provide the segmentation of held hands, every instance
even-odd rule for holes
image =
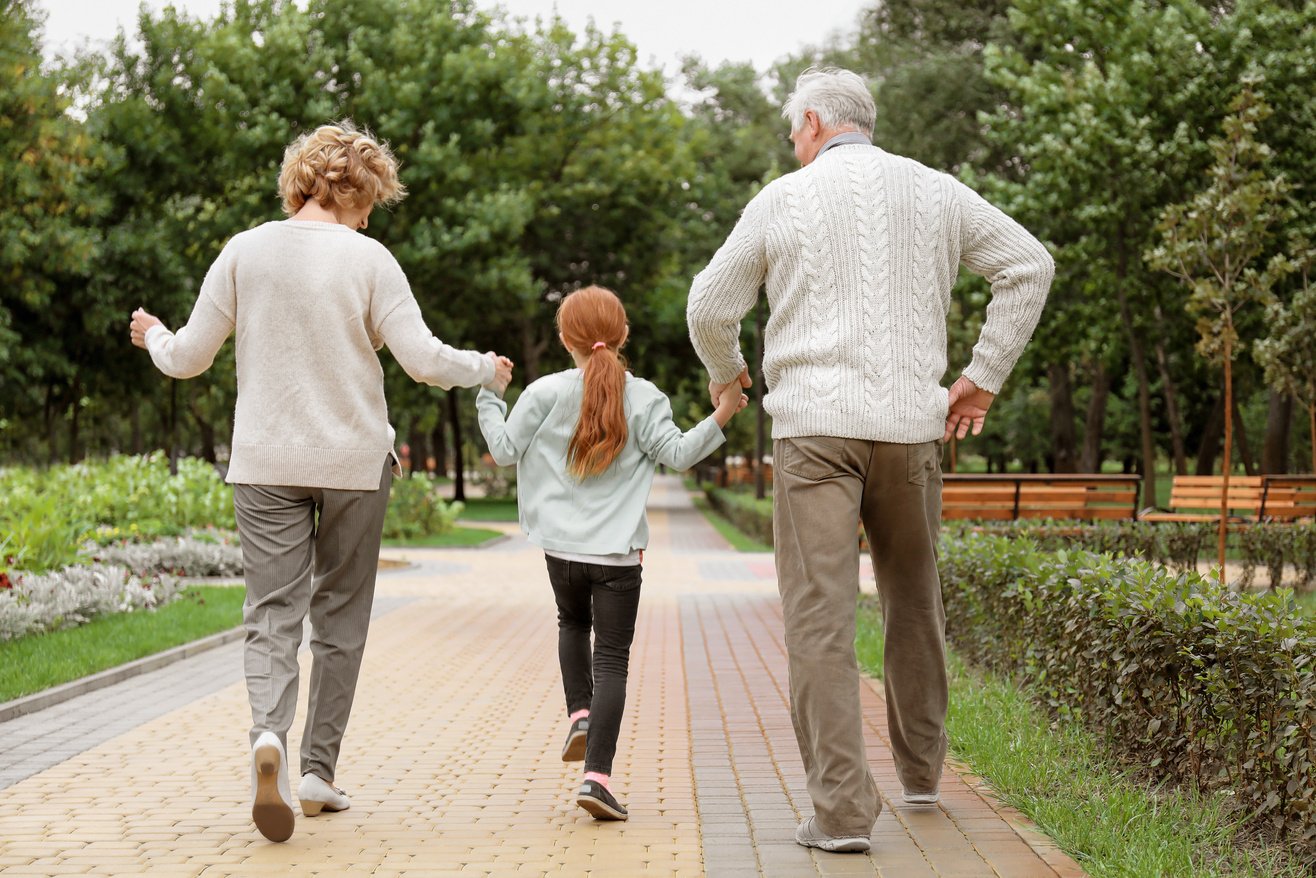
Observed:
[[[513,361],[504,356],[498,355],[491,351],[485,355],[493,358],[495,365],[495,375],[493,380],[485,386],[496,393],[501,397],[510,383],[514,366]]]
[[[747,365],[738,377],[730,382],[722,384],[712,381],[709,384],[710,401],[715,408],[720,406],[720,400],[724,392],[730,387],[743,388],[749,388],[752,384]]]
[[[159,319],[139,307],[133,312],[130,327],[130,334],[131,340],[134,345],[144,349],[147,347],[145,339],[146,333],[151,327],[162,324]]]
[[[995,395],[974,385],[968,378],[960,376],[949,389],[948,398],[949,405],[943,442],[949,441],[953,435],[960,439],[964,439],[971,429],[974,436],[981,434],[987,412],[995,399]]]
[[[719,427],[725,427],[733,415],[745,408],[748,403],[748,397],[742,391],[738,380],[721,386],[721,390],[716,400],[716,409],[713,416]]]

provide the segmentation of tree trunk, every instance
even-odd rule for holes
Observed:
[[[52,465],[58,463],[59,455],[56,410],[56,397],[53,386],[48,384],[46,388],[44,411],[45,430],[46,436],[48,463]]]
[[[1129,340],[1130,354],[1138,384],[1138,400],[1141,452],[1143,459],[1143,507],[1154,507],[1157,499],[1156,453],[1151,414],[1149,377],[1142,341],[1135,328],[1125,286],[1128,256],[1123,227],[1117,227],[1114,239],[1117,260],[1115,285],[1121,320]]]
[[[1217,398],[1213,407],[1204,425],[1199,446],[1195,471],[1196,475],[1202,476],[1214,474],[1216,457],[1218,456],[1224,421],[1224,402],[1222,396]]]
[[[83,457],[81,445],[80,424],[80,407],[79,403],[80,393],[76,382],[75,382],[72,395],[71,410],[69,422],[69,437],[68,458],[70,463],[79,463]]]
[[[1312,457],[1311,466],[1311,473],[1316,475],[1316,401],[1308,405],[1309,425],[1309,437],[1311,444],[1311,453]]]
[[[130,450],[133,455],[140,455],[143,450],[143,437],[140,416],[140,410],[142,408],[138,405],[130,405]]]
[[[1176,386],[1168,369],[1168,361],[1163,342],[1158,340],[1155,344],[1155,350],[1159,372],[1162,380],[1163,393],[1166,404],[1166,413],[1169,424],[1174,468],[1176,474],[1183,475],[1187,474],[1187,464],[1182,425],[1177,398]],[[1160,320],[1161,313],[1158,305],[1157,316]]]
[[[170,391],[168,440],[169,469],[171,475],[177,475],[178,450],[177,445],[177,397],[178,379],[169,379]]]
[[[1262,473],[1285,473],[1289,471],[1289,450],[1288,443],[1292,420],[1293,398],[1270,389],[1269,394],[1266,430],[1263,442],[1261,463],[1260,468]]]
[[[1232,418],[1224,419],[1224,441],[1221,492],[1221,512],[1218,525],[1218,560],[1219,576],[1222,586],[1227,586],[1227,580],[1225,571],[1227,526],[1229,511],[1227,500],[1232,458]],[[1224,403],[1226,410],[1235,409],[1233,402],[1232,373],[1232,348],[1230,339],[1232,328],[1227,319],[1224,336]]]
[[[417,419],[412,421],[412,426],[409,432],[410,469],[408,475],[426,469],[428,455],[428,438],[425,431],[420,428]]]
[[[1258,473],[1256,461],[1251,452],[1245,427],[1241,417],[1237,399],[1232,399],[1232,421],[1240,458],[1247,476],[1254,476]]]
[[[436,422],[431,435],[431,444],[435,464],[431,472],[436,472],[440,475],[447,475],[447,437],[445,427],[446,420],[444,408],[441,404],[438,408]]]
[[[1110,387],[1110,378],[1099,358],[1094,364],[1092,371],[1092,394],[1086,411],[1084,443],[1082,455],[1082,470],[1088,473],[1099,473],[1103,462],[1102,445],[1104,430],[1104,423]]]
[[[1053,461],[1052,470],[1057,473],[1077,473],[1077,454],[1074,424],[1075,417],[1068,363],[1053,363],[1048,368],[1049,386],[1051,403],[1050,419]]]
[[[465,503],[464,477],[463,442],[459,400],[459,388],[453,387],[448,392],[449,414],[452,430],[453,456],[453,475],[454,485],[453,500]]]
[[[196,402],[195,390],[189,394],[189,410],[198,427],[201,439],[201,452],[204,459],[213,465],[217,462],[217,456],[215,452],[215,444],[216,432],[213,424],[203,416]]]
[[[552,340],[544,338],[536,323],[528,319],[521,320],[522,350],[523,362],[519,365],[524,376],[523,381],[527,385],[540,377],[541,361]]]

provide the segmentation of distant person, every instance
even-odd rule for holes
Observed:
[[[847,70],[810,70],[801,75],[784,108],[800,169],[768,184],[748,204],[728,239],[692,284],[687,318],[693,345],[710,373],[712,397],[751,383],[739,345],[741,321],[765,284],[772,315],[764,338],[765,411],[773,417],[774,545],[788,651],[792,716],[815,812],[797,827],[796,842],[830,851],[867,851],[881,803],[865,754],[854,640],[859,563],[855,533],[862,522],[871,547],[885,629],[885,686],[892,750],[906,803],[937,803],[946,745],[944,722],[947,703],[943,612],[936,560],[942,489],[939,441],[980,433],[985,416],[1037,324],[1053,274],[1053,262],[1041,242],[958,180],[871,144],[876,108],[865,81]],[[989,278],[993,294],[972,360],[948,390],[940,385],[947,368],[947,314],[959,265]]]
[[[558,610],[559,656],[569,725],[562,761],[584,761],[584,776],[576,803],[599,820],[627,820],[628,812],[612,792],[610,779],[624,707],[629,659],[640,595],[642,554],[649,540],[645,509],[657,464],[687,470],[726,441],[721,429],[747,402],[738,385],[724,388],[713,414],[684,434],[674,422],[669,400],[654,384],[630,375],[620,352],[629,335],[625,310],[614,292],[592,285],[564,298],[556,315],[560,338],[577,367],[546,376],[525,387],[509,417],[501,396],[505,381],[477,396],[480,427],[495,461],[501,465],[517,464],[519,519],[531,542],[543,548]]]
[[[374,205],[395,203],[405,195],[391,151],[369,134],[346,123],[323,126],[294,140],[285,153],[278,186],[288,220],[262,224],[232,237],[209,270],[187,324],[174,335],[142,308],[131,316],[132,343],[147,349],[159,370],[178,379],[204,373],[228,336],[236,330],[237,398],[229,473],[245,568],[245,667],[253,724],[250,734],[253,818],[259,831],[271,841],[285,841],[295,828],[286,762],[286,737],[295,713],[303,620],[310,612],[312,664],[308,711],[301,749],[300,803],[304,816],[349,808],[349,797],[335,785],[340,746],[349,719],[371,613],[383,522],[393,475],[399,475],[377,350],[385,344],[412,379],[444,388],[508,381],[512,363],[503,357],[451,348],[431,335],[399,264],[382,244],[355,232],[366,227]]]

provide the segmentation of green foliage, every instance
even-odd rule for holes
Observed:
[[[390,501],[385,517],[383,537],[389,540],[407,540],[421,537],[442,535],[452,530],[464,507],[460,502],[449,503],[442,496],[438,480],[426,473],[413,473],[410,477],[395,480],[392,485]]]
[[[739,530],[763,546],[771,547],[773,543],[772,499],[757,500],[752,494],[707,485],[704,490],[710,506]]]
[[[1031,541],[969,535],[943,543],[940,559],[949,639],[966,659],[1015,675],[1037,689],[1048,707],[1063,717],[1079,717],[1115,751],[1155,776],[1209,790],[1231,790],[1239,812],[1258,829],[1283,838],[1306,858],[1316,860],[1316,705],[1310,696],[1316,683],[1316,623],[1295,614],[1290,594],[1239,595],[1193,573],[1174,574],[1145,561],[1081,552],[1043,553]]]

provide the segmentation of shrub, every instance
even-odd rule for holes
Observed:
[[[42,574],[18,573],[10,576],[0,575],[0,642],[25,635],[77,626],[99,615],[153,608],[173,600],[179,593],[178,581],[169,576],[141,577],[119,565],[69,566],[63,570]]]
[[[722,488],[709,486],[704,489],[710,505],[742,532],[762,543],[769,546],[773,544],[773,525],[771,500],[760,501],[750,494]]]
[[[1307,857],[1316,860],[1316,689],[1316,622],[1296,616],[1289,593],[1236,594],[1193,572],[1175,573],[1146,561],[1080,551],[1043,552],[1031,540],[969,534],[942,541],[941,564],[948,636],[962,656],[1020,677],[1057,714],[1077,716],[1106,739],[1114,750],[1160,779],[1231,791],[1243,817],[1301,847]]]
[[[155,573],[166,573],[183,577],[228,576],[241,576],[243,572],[243,556],[235,535],[210,532],[198,532],[148,543],[125,541],[108,545],[99,545],[91,541],[83,547],[84,556],[94,562],[124,566],[139,576]]]
[[[409,539],[446,533],[452,529],[464,506],[458,502],[448,503],[441,495],[437,479],[426,473],[414,473],[408,478],[400,478],[393,482],[390,500],[385,519],[383,533],[384,539]]]

